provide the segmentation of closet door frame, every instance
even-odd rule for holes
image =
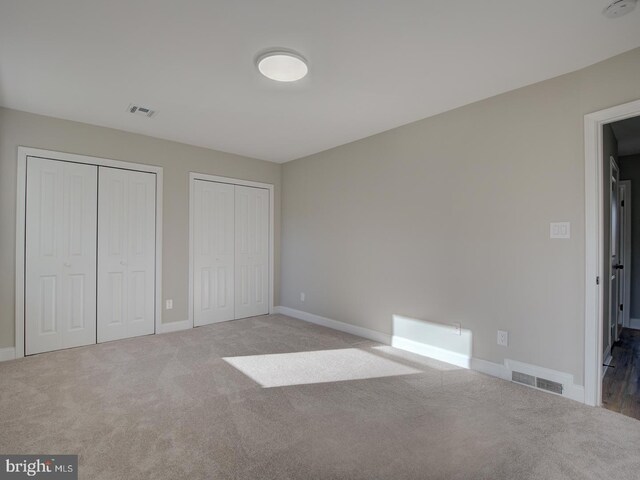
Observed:
[[[27,157],[37,157],[46,159],[132,170],[156,174],[156,214],[155,303],[155,333],[161,332],[162,296],[162,256],[163,168],[158,166],[141,164],[76,154],[66,153],[34,148],[19,146],[17,164],[17,196],[16,219],[16,253],[15,292],[15,358],[24,357],[25,347],[25,243],[27,161]]]
[[[274,196],[274,185],[270,184],[193,172],[190,172],[189,177],[189,281],[188,324],[185,328],[190,328],[194,327],[194,295],[193,286],[194,257],[193,244],[194,238],[193,231],[194,227],[195,193],[195,181],[199,180],[265,189],[269,191],[269,233],[268,237],[269,245],[268,249],[269,281],[268,293],[269,297],[268,306],[268,314],[274,313],[274,289],[275,281],[274,258],[275,226],[275,222],[274,207],[275,203]]]

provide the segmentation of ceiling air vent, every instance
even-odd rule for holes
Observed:
[[[128,111],[133,114],[141,116],[152,117],[156,112],[150,108],[132,104],[130,104],[128,108]]]

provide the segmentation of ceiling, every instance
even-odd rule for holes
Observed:
[[[616,122],[611,124],[614,134],[618,143],[618,156],[624,156],[640,154],[640,116],[638,116]]]
[[[610,0],[449,0],[55,0],[0,0],[0,106],[150,135],[276,162],[284,162],[330,148],[519,87],[569,72],[640,46],[640,8],[626,16],[611,21],[600,14]],[[310,75],[296,84],[279,84],[260,76],[253,62],[257,53],[275,46],[292,48],[309,59]],[[126,110],[131,102],[158,110],[154,118],[133,116]]]

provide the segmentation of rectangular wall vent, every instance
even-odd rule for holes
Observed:
[[[128,110],[130,113],[142,116],[151,117],[156,113],[155,111],[147,107],[140,106],[138,105],[130,104],[128,108]]]
[[[546,379],[538,378],[536,380],[536,387],[545,390],[558,394],[562,394],[563,390],[563,384]]]
[[[536,377],[521,372],[513,371],[512,372],[512,381],[520,383],[531,386],[535,386],[536,384]]]
[[[563,392],[563,384],[561,383],[542,378],[516,371],[512,371],[512,381],[544,390],[561,395]]]

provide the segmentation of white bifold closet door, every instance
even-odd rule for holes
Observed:
[[[98,297],[97,320],[97,341],[101,342],[155,333],[155,258],[156,174],[100,166],[99,171],[98,203],[99,207],[98,228]]]
[[[200,326],[234,319],[234,185],[198,180],[194,182],[194,207],[193,256],[194,264],[194,326]]]
[[[235,319],[244,318],[268,313],[269,279],[269,191],[265,189],[241,186],[235,186]]]
[[[97,210],[97,166],[30,157],[27,160],[27,172],[25,270],[25,351],[26,355],[95,343],[96,335],[96,232]]]
[[[269,313],[269,190],[201,180],[194,180],[193,238],[193,309],[195,326],[248,317]]]

